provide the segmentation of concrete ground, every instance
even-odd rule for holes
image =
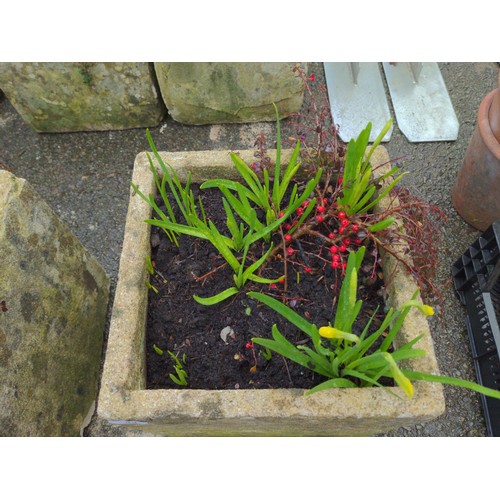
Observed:
[[[143,129],[119,131],[43,134],[32,131],[23,121],[5,97],[0,95],[0,168],[9,168],[15,175],[27,179],[102,265],[111,278],[113,294],[116,282],[134,158],[139,152],[149,149]],[[450,266],[480,234],[461,219],[451,205],[450,193],[475,125],[477,110],[482,98],[497,85],[499,67],[497,63],[441,63],[440,68],[460,124],[458,140],[447,142],[409,143],[396,125],[390,142],[385,144],[392,158],[404,156],[409,174],[404,180],[411,190],[427,201],[437,203],[449,218],[442,230],[441,262],[438,273],[438,281],[445,299],[445,320],[432,319],[431,326],[439,366],[443,374],[476,380],[465,324],[465,311],[454,294],[450,278]],[[273,123],[229,125],[185,126],[167,117],[151,131],[158,149],[167,151],[252,148],[257,134],[263,132],[272,140],[275,130]],[[480,398],[476,394],[457,388],[445,387],[447,411],[441,418],[423,425],[400,429],[389,436],[486,436],[486,430]],[[309,68],[320,81],[324,81],[322,63],[310,63]],[[282,124],[284,134],[292,133],[286,120]]]

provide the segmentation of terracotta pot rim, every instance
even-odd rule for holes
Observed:
[[[494,135],[489,122],[489,112],[495,93],[499,91],[498,89],[494,89],[484,97],[479,107],[477,124],[482,139],[492,154],[500,161],[500,144]]]

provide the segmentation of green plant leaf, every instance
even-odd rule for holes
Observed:
[[[159,355],[163,355],[164,353],[164,351],[158,347],[157,348],[156,344],[153,344],[153,348],[155,352]]]
[[[239,290],[235,287],[231,287],[213,296],[204,298],[200,297],[196,295],[193,295],[194,300],[199,303],[203,305],[214,305],[225,300],[230,297],[236,294]]]
[[[389,193],[401,179],[402,177],[408,173],[409,172],[404,172],[396,178],[393,182],[389,184],[389,186],[384,189],[373,201],[364,207],[363,208],[363,213],[367,212],[369,210],[374,206],[379,203],[382,199],[386,197]]]
[[[365,162],[366,166],[369,162],[373,153],[382,141],[385,136],[389,130],[393,122],[393,118],[390,118],[374,141],[366,157]]]
[[[316,352],[307,346],[303,345],[300,345],[296,348],[306,353],[311,359],[315,366],[320,367],[324,372],[329,374],[328,377],[335,377],[337,374],[331,372],[331,363],[328,362],[328,358],[323,355]]]
[[[361,304],[357,305],[356,301],[357,285],[357,269],[359,268],[365,252],[365,247],[360,247],[357,252],[351,252],[348,259],[346,271],[339,295],[334,324],[335,328],[346,332],[350,332],[355,318],[352,314],[353,309],[359,311]]]
[[[230,154],[231,158],[236,168],[240,174],[243,178],[250,189],[255,195],[259,205],[262,207],[266,207],[268,204],[268,196],[257,175],[253,172],[251,168],[247,166],[243,160],[233,153]]]
[[[277,138],[276,143],[276,156],[274,177],[273,184],[273,188],[271,196],[275,207],[279,207],[280,201],[279,197],[280,189],[281,167],[281,133],[279,116],[278,109],[275,103],[273,101],[273,105],[275,109],[277,126],[276,124],[276,134]],[[269,187],[267,190],[269,195]]]
[[[317,385],[310,390],[306,391],[305,395],[308,396],[320,391],[323,390],[335,388],[357,388],[356,384],[349,380],[344,378],[333,378],[335,379],[330,379],[322,383]]]
[[[420,380],[430,382],[434,382],[451,385],[471,390],[489,397],[500,399],[500,391],[485,387],[476,383],[462,379],[440,375],[429,374],[408,370],[402,370],[403,374],[411,380]]]
[[[263,284],[271,284],[281,282],[285,277],[286,276],[281,276],[278,278],[272,279],[264,278],[254,274],[250,274],[247,278],[248,280]]]
[[[287,340],[279,331],[276,325],[273,325],[272,332],[273,340],[260,338],[252,338],[252,342],[267,348],[297,363],[302,366],[325,376],[329,377],[329,372],[325,372],[320,366],[315,366],[310,358]]]
[[[209,233],[208,238],[231,267],[235,273],[238,273],[241,265],[237,259],[234,255],[231,250],[233,242],[230,239],[228,243],[228,238],[223,237],[219,232],[213,222],[209,220]]]
[[[388,227],[394,223],[395,219],[392,217],[388,217],[388,218],[378,222],[372,225],[367,227],[368,230],[373,233],[376,232],[381,231],[388,228]]]
[[[247,295],[263,303],[284,317],[302,331],[312,337],[313,335],[314,326],[301,316],[290,308],[272,297],[259,292],[248,292]]]
[[[296,162],[300,151],[300,141],[297,141],[296,145],[293,152],[290,160],[283,176],[283,178],[279,187],[277,201],[278,199],[278,208],[280,207],[282,199],[285,195],[289,185],[292,180],[295,176],[301,164]]]
[[[395,338],[402,326],[404,321],[412,306],[406,306],[403,304],[395,313],[397,316],[390,329],[387,335],[379,348],[380,351],[387,351],[392,344]],[[413,294],[410,300],[415,300],[419,293],[418,287]]]

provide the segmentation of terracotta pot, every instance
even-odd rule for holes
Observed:
[[[488,113],[491,129],[493,134],[500,144],[500,72],[499,74],[499,83],[493,98],[492,103],[489,110],[489,115]]]
[[[459,172],[452,190],[452,203],[459,214],[464,220],[477,229],[484,231],[496,220],[500,220],[500,87],[486,95],[480,105],[476,127],[466,152],[463,165]]]

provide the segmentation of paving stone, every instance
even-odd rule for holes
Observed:
[[[85,419],[96,398],[109,293],[109,279],[100,265],[24,179],[19,178],[4,170],[0,170],[0,436],[78,436]]]

